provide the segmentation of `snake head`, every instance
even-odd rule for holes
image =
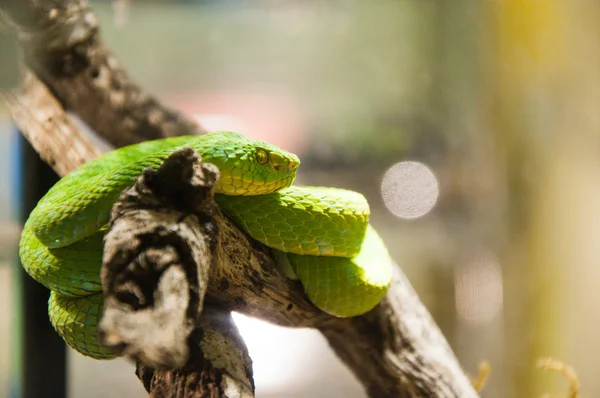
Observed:
[[[216,192],[231,195],[259,195],[271,193],[290,186],[294,181],[300,161],[296,155],[271,144],[261,141],[251,140],[240,134],[231,132],[216,132],[208,135],[215,138],[211,151],[204,150],[203,160],[214,164],[220,169],[220,178],[216,185]]]

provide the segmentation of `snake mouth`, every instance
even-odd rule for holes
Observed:
[[[295,175],[290,175],[271,181],[259,181],[255,180],[229,176],[224,176],[219,182],[217,188],[218,193],[230,195],[243,195],[248,196],[269,194],[290,186],[293,182],[295,178]]]

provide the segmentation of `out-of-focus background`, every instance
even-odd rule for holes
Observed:
[[[493,371],[483,397],[536,397],[545,392],[564,392],[566,381],[535,368],[538,357],[551,356],[572,364],[580,376],[582,397],[600,397],[597,369],[600,362],[600,172],[600,4],[595,0],[575,0],[482,2],[473,0],[293,1],[254,1],[91,1],[102,22],[102,36],[136,80],[167,103],[198,119],[207,130],[229,129],[272,142],[297,153],[302,161],[297,184],[342,186],[365,193],[372,207],[372,221],[443,331],[465,369],[475,374],[480,361],[489,360]],[[258,397],[365,397],[359,385],[337,360],[317,331],[283,329],[237,315],[236,319],[253,358]],[[15,382],[15,321],[20,315],[14,302],[16,257],[19,229],[16,133],[4,105],[0,103],[0,396],[7,396]],[[132,365],[123,360],[96,362],[69,350],[69,396],[74,397],[145,397]]]

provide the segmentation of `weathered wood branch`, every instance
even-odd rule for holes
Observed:
[[[171,136],[202,133],[202,128],[176,111],[165,106],[138,86],[130,77],[105,45],[99,34],[98,19],[85,0],[0,0],[0,11],[14,24],[18,26],[21,45],[26,63],[53,93],[65,109],[76,114],[112,145],[118,147],[146,140]]]
[[[173,341],[155,340],[136,348],[130,344],[141,331],[122,322],[115,323],[105,337],[124,344],[124,351],[149,362],[166,356],[159,348],[168,347],[170,357],[164,364],[179,364],[187,357],[186,365],[182,368],[155,370],[139,365],[137,374],[150,392],[158,397],[165,391],[175,391],[172,396],[227,396],[217,374],[230,375],[244,394],[252,392],[252,380],[243,344],[231,322],[230,311],[237,311],[284,326],[316,328],[322,332],[338,355],[354,373],[372,397],[473,397],[477,396],[441,333],[399,268],[388,295],[380,305],[364,316],[348,319],[333,318],[318,310],[308,301],[299,282],[287,279],[278,269],[269,249],[251,239],[218,211],[198,226],[195,246],[189,232],[172,238],[193,248],[198,279],[194,280],[176,250],[169,256],[139,258],[132,269],[143,274],[146,265],[170,270],[151,280],[160,293],[159,306],[175,309],[168,322],[174,325],[191,319],[188,313],[190,292],[196,290],[204,300],[196,327],[188,326],[192,331],[205,330],[205,335],[189,334],[187,350],[175,341],[182,336],[172,331]],[[198,131],[195,124],[151,98],[132,82],[100,41],[95,18],[85,2],[80,0],[0,0],[0,9],[19,27],[26,64],[44,83],[63,107],[80,116],[98,134],[116,146],[172,135],[189,134]],[[68,134],[72,127],[67,118],[58,118],[51,132],[41,127],[29,128],[29,139],[38,141],[37,148],[45,159],[54,160],[54,168],[63,175],[79,163],[97,155],[93,151],[80,151],[79,161],[64,161],[60,147],[52,144],[52,133],[60,132],[72,146],[88,147],[82,135]],[[221,358],[235,358],[240,367],[229,367],[226,373],[214,369],[215,360],[206,360],[209,348]],[[134,291],[143,278],[125,273],[119,285]],[[42,124],[32,115],[15,119],[20,127]],[[113,244],[126,252],[135,246],[135,241],[123,240]],[[176,231],[190,231],[187,217],[178,221]],[[155,229],[149,231],[157,248],[164,237]],[[159,198],[173,211],[182,213],[177,203]],[[34,93],[26,87],[21,102],[35,104],[29,97]],[[124,293],[119,299],[129,298],[134,307],[138,296]],[[146,316],[142,322],[156,322],[161,318]],[[167,304],[165,292],[176,300]],[[209,266],[208,281],[201,277]],[[171,184],[172,193],[183,187]],[[211,250],[205,242],[216,242]],[[247,376],[238,376],[243,367]],[[211,340],[201,340],[213,332]],[[202,229],[208,223],[217,227]],[[174,200],[178,195],[166,195]]]
[[[217,236],[214,217],[218,210],[213,199],[213,186],[219,171],[212,165],[199,163],[199,156],[189,148],[175,153],[156,171],[148,168],[131,188],[123,192],[113,211],[109,228],[105,237],[104,262],[101,273],[105,299],[105,307],[100,329],[104,342],[138,361],[137,373],[151,396],[162,397],[195,396],[233,397],[252,397],[254,391],[250,356],[228,313],[220,310],[203,311],[205,294],[210,281]]]
[[[151,397],[159,398],[182,397],[206,397],[253,398],[254,391],[251,362],[243,341],[230,315],[221,311],[214,311],[206,309],[203,314],[197,329],[193,331],[190,337],[190,344],[191,348],[190,357],[191,361],[181,368],[173,370],[167,369],[154,369],[138,363],[136,373]],[[204,351],[198,352],[198,347],[202,347]]]
[[[160,368],[175,368],[183,366],[188,360],[187,338],[197,323],[202,310],[217,236],[214,232],[216,225],[212,220],[217,209],[211,192],[219,172],[210,164],[199,164],[198,155],[189,149],[174,153],[158,170],[146,169],[133,186],[123,192],[113,208],[110,225],[104,239],[104,254],[101,274],[105,301],[105,310],[100,326],[105,342],[133,358]]]
[[[471,383],[457,364],[455,356],[427,310],[421,302],[405,275],[396,266],[392,285],[386,297],[374,310],[362,316],[338,321],[319,328],[337,354],[351,369],[356,376],[363,384],[371,397],[471,397],[476,396]]]
[[[25,69],[21,87],[5,93],[0,93],[0,97],[4,99],[11,113],[13,119],[19,127],[22,133],[44,160],[61,176],[88,161],[100,155],[101,151],[84,135],[70,119],[62,106],[39,79],[33,74]]]

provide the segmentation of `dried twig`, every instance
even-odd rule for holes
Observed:
[[[538,368],[539,368],[548,372],[555,372],[561,374],[569,383],[569,391],[567,397],[570,398],[579,398],[579,379],[575,371],[572,367],[565,363],[552,358],[544,358],[539,360],[537,364]],[[543,397],[550,397],[550,394],[547,394]]]

